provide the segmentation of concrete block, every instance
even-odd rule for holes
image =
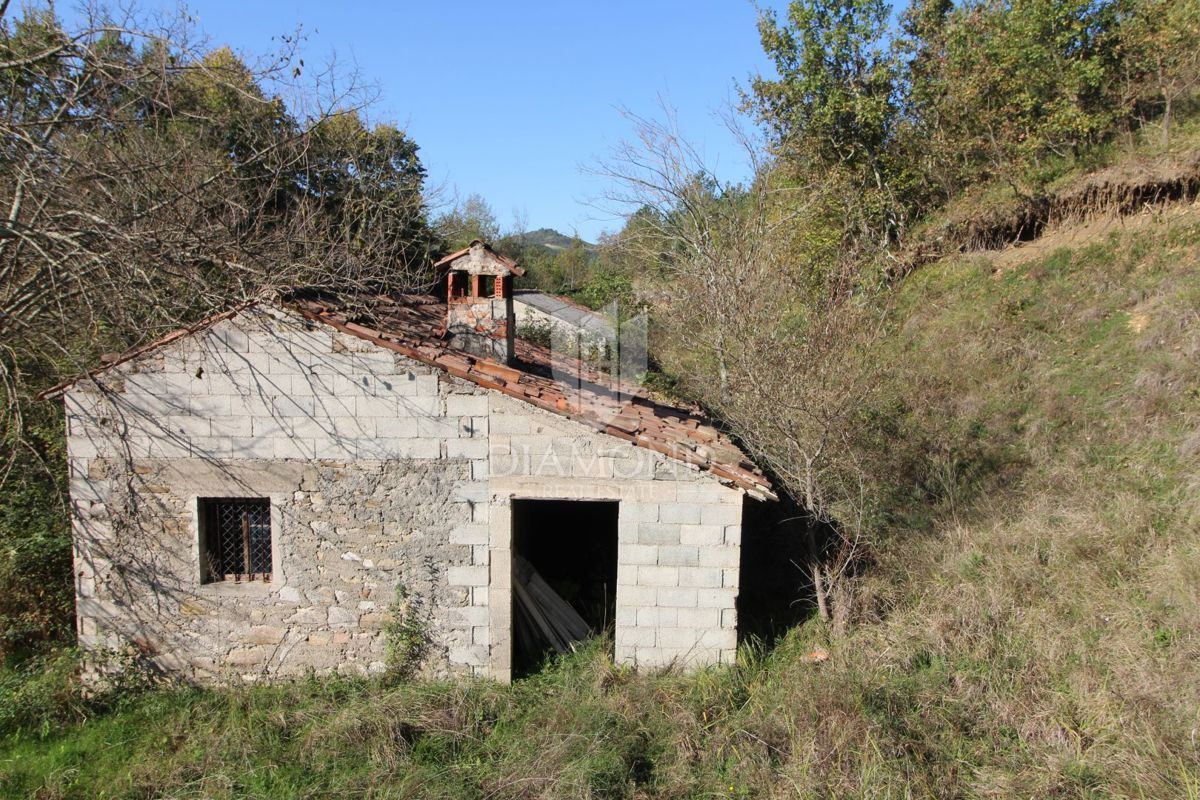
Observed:
[[[658,605],[662,606],[680,608],[698,607],[698,589],[686,587],[675,587],[663,586],[657,590]]]
[[[719,505],[705,505],[700,508],[701,516],[701,523],[707,525],[740,525],[742,518],[742,509],[740,504],[723,504]]]
[[[624,562],[618,561],[617,578],[618,591],[627,586],[637,586],[640,582],[638,576],[638,567]]]
[[[184,408],[188,414],[206,417],[239,415],[234,412],[233,399],[229,396],[222,396],[190,395],[176,403],[176,407]]]
[[[709,628],[702,632],[700,638],[700,643],[704,648],[733,649],[737,647],[737,633],[735,629],[719,628]]]
[[[486,417],[489,411],[489,398],[485,395],[467,395],[453,394],[445,397],[445,407],[447,416],[473,416]]]
[[[699,562],[701,566],[710,567],[733,568],[738,567],[740,558],[740,548],[727,546],[707,547],[700,549]]]
[[[661,505],[659,513],[660,521],[666,523],[699,524],[701,518],[700,507],[692,505],[685,505],[681,503],[670,503]]]
[[[479,626],[487,626],[489,621],[489,610],[484,607],[463,607],[450,609],[448,617],[450,624],[456,627],[463,627],[467,628]]]
[[[408,439],[382,438],[372,440],[360,440],[357,446],[359,458],[384,460],[409,458],[414,459],[437,459],[441,457],[441,443],[435,439]]]
[[[200,437],[194,436],[190,438],[191,451],[196,457],[208,459],[227,459],[232,457],[233,449],[230,437],[225,436],[211,437]]]
[[[209,419],[210,427],[210,435],[224,437],[247,437],[252,435],[251,418],[243,416],[218,416]]]
[[[630,518],[639,522],[654,523],[659,521],[659,506],[655,503],[637,503],[628,505],[629,510],[626,513],[626,506],[622,506],[622,514],[628,513]]]
[[[652,480],[638,482],[636,486],[636,493],[638,502],[659,504],[675,502],[677,495],[675,483]]]
[[[518,414],[498,413],[491,413],[489,430],[492,434],[513,435],[527,435],[533,433],[534,425],[526,416]]]
[[[416,427],[416,436],[424,437],[452,439],[458,437],[461,432],[456,420],[450,420],[434,417],[415,417]]]
[[[694,567],[680,571],[680,586],[700,588],[721,588],[723,584],[723,571],[718,568],[709,568]]]
[[[638,542],[642,544],[663,545],[680,544],[680,529],[678,525],[658,523],[644,523],[639,525],[638,532]]]
[[[350,440],[353,445],[357,446],[357,440],[364,439],[375,439],[378,435],[376,425],[378,419],[371,417],[350,417],[336,416],[329,419],[332,436]]]
[[[613,459],[600,457],[593,453],[578,453],[568,457],[569,474],[580,477],[607,479],[613,478],[614,474]]]
[[[656,628],[652,626],[646,627],[640,626],[618,629],[616,636],[616,643],[618,647],[653,647],[656,643]]]
[[[447,569],[447,581],[452,586],[465,586],[469,587],[489,585],[489,567],[484,565],[476,565],[460,566],[452,566]]]
[[[375,417],[394,418],[401,415],[401,406],[396,397],[387,395],[381,396],[367,395],[351,397],[354,415],[360,417]]]
[[[657,605],[658,589],[654,586],[632,584],[634,585],[623,585],[618,588],[617,597],[618,611],[624,607],[633,608]]]
[[[712,525],[682,525],[680,529],[680,540],[681,544],[703,547],[718,546],[723,546],[725,542],[724,527]]]
[[[310,460],[316,458],[316,450],[313,440],[309,439],[277,437],[273,440],[274,450],[274,459],[287,459]]]
[[[443,407],[443,399],[439,396],[401,396],[396,401],[398,412],[402,416],[425,417],[441,418],[446,416]]]
[[[211,435],[211,424],[208,418],[189,416],[168,416],[163,422],[164,427],[172,434],[187,437],[207,437]]]
[[[722,610],[715,608],[682,608],[677,611],[678,626],[704,630],[720,627]]]
[[[483,666],[487,663],[488,653],[488,648],[483,645],[472,645],[449,648],[448,656],[449,661],[453,664],[469,666]]]
[[[456,438],[447,440],[446,445],[446,458],[462,458],[476,460],[487,460],[489,456],[489,442],[483,439]]]
[[[125,440],[126,451],[135,458],[140,457],[170,459],[189,458],[193,454],[189,443],[181,437],[171,439],[163,438],[157,438],[131,437],[127,436]]]
[[[696,547],[676,546],[663,546],[658,548],[658,564],[663,566],[686,567],[692,567],[699,564],[699,552]]]
[[[651,545],[633,544],[620,544],[618,548],[618,563],[628,565],[645,565],[650,566],[659,564],[658,556],[660,547]]]
[[[637,571],[637,581],[639,586],[672,587],[679,585],[679,567],[670,566],[638,566]]]
[[[692,628],[663,627],[657,631],[656,643],[658,647],[676,649],[685,651],[694,648],[700,641],[700,632]]]
[[[460,482],[454,489],[452,497],[456,500],[474,503],[486,503],[489,497],[488,490],[488,484],[484,481]]]
[[[246,353],[250,352],[250,337],[241,328],[226,320],[218,323],[207,330],[203,335],[209,346],[221,350],[235,352]]]
[[[727,588],[719,589],[701,589],[691,590],[696,592],[696,607],[731,608],[735,607],[736,597],[736,591]]]
[[[416,395],[435,396],[439,394],[439,383],[440,377],[436,372],[431,374],[417,375],[413,376],[413,382]]]
[[[486,525],[461,524],[450,530],[449,538],[450,544],[473,545],[488,545],[490,532]]]
[[[274,458],[274,443],[271,437],[252,437],[230,437],[228,441],[231,457],[235,459],[269,459]]]
[[[674,608],[651,607],[638,608],[636,614],[637,626],[652,629],[665,626],[676,626],[678,618],[678,610]]]
[[[393,417],[389,418],[380,418],[376,420],[376,436],[383,438],[412,438],[417,436],[417,423],[415,419],[410,417]]]
[[[301,397],[314,396],[328,399],[337,397],[327,382],[327,376],[305,369],[289,375],[278,375],[278,381],[280,392],[288,395]],[[353,406],[353,397],[345,398]]]

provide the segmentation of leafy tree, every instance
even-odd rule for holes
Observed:
[[[500,238],[500,229],[494,211],[484,198],[478,194],[471,194],[464,201],[436,219],[434,225],[438,233],[445,241],[450,250],[457,250],[467,246],[475,239],[490,243],[494,242]]]
[[[896,60],[888,45],[888,6],[881,0],[793,0],[784,24],[770,11],[760,15],[759,30],[764,50],[773,63],[778,77],[755,77],[747,101],[767,129],[781,168],[801,190],[812,192],[821,205],[811,218],[833,221],[848,252],[885,248],[901,234],[906,223],[903,200],[896,191],[907,166],[893,155],[893,139],[898,117]],[[856,198],[852,205],[840,201],[851,194]]]
[[[1122,0],[975,0],[953,8],[943,0],[915,3],[904,16],[898,49],[907,57],[905,75],[907,113],[913,124],[910,152],[921,148],[927,157],[927,177],[943,184],[943,193],[955,191],[966,183],[998,176],[1035,189],[1053,175],[1053,161],[1072,158],[1110,134],[1128,109],[1122,106],[1116,90],[1117,66],[1123,56],[1119,42]]]
[[[14,652],[64,631],[63,615],[19,614],[21,607],[38,601],[32,587],[47,587],[44,609],[59,608],[70,592],[69,535],[62,510],[62,457],[41,423],[49,409],[30,398],[41,388],[94,364],[101,353],[129,348],[240,300],[297,285],[354,290],[420,286],[437,239],[427,223],[423,172],[415,143],[394,127],[364,125],[351,93],[330,98],[302,85],[303,62],[287,49],[265,70],[250,69],[229,49],[208,50],[196,44],[187,21],[142,28],[134,18],[117,25],[98,15],[67,32],[49,8],[30,7],[13,17],[0,2],[0,238],[0,492],[7,500],[0,513],[0,647]],[[287,84],[311,111],[301,116],[279,98]],[[24,586],[34,562],[40,571],[36,582]]]
[[[346,243],[348,255],[365,265],[391,262],[395,273],[378,275],[385,287],[405,288],[443,244],[428,222],[422,195],[426,172],[418,157],[418,145],[391,124],[368,128],[356,112],[348,111],[325,119],[316,127],[303,178],[308,193],[319,200],[332,239]]]
[[[762,45],[778,72],[778,79],[756,78],[751,82],[752,102],[783,152],[794,158],[815,159],[821,168],[847,166],[868,171],[881,187],[884,177],[881,165],[896,111],[894,100],[895,67],[886,45],[888,6],[881,0],[794,0],[789,6],[787,23],[781,25],[773,12],[764,12],[758,21]]]
[[[1123,20],[1122,49],[1125,55],[1124,72],[1133,94],[1132,99],[1140,113],[1145,105],[1160,117],[1162,147],[1169,148],[1177,103],[1193,96],[1200,83],[1200,4],[1191,0],[1139,0]]]

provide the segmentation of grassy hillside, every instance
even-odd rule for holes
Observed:
[[[532,247],[539,247],[554,251],[559,251],[568,249],[577,245],[588,251],[594,250],[595,246],[559,232],[550,228],[542,228],[534,231],[518,234],[523,246]]]
[[[853,601],[855,623],[837,635],[814,621],[794,630],[770,653],[747,648],[739,665],[689,676],[639,674],[610,665],[597,647],[510,688],[483,682],[388,684],[334,680],[228,690],[162,689],[116,697],[105,707],[68,702],[54,673],[37,683],[8,676],[0,686],[0,795],[18,797],[794,797],[1200,797],[1200,206],[1176,205],[1122,220],[1054,230],[1019,249],[963,255],[926,265],[904,279],[885,349],[902,367],[887,393],[903,403],[903,426],[930,442],[934,486],[915,487],[911,512],[898,517]],[[803,658],[817,644],[830,652],[824,664]]]

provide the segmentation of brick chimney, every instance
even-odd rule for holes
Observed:
[[[451,339],[451,347],[506,364],[513,360],[515,329],[513,302],[513,277],[524,275],[524,270],[511,260],[499,254],[484,242],[476,240],[467,247],[440,260],[434,266],[443,277],[447,303],[446,327]]]

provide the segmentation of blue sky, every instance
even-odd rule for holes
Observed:
[[[357,68],[380,91],[372,120],[396,122],[417,141],[432,184],[446,184],[450,196],[477,193],[488,199],[504,229],[513,226],[515,213],[523,215],[528,228],[551,227],[593,240],[602,230],[619,228],[619,220],[588,205],[603,193],[604,184],[580,170],[600,158],[631,131],[617,107],[657,117],[659,95],[677,109],[680,126],[726,179],[740,179],[745,168],[734,141],[713,113],[736,99],[735,84],[768,67],[757,40],[755,7],[748,0],[530,3],[456,2],[333,3],[304,0],[193,0],[187,7],[214,45],[227,44],[243,54],[262,54],[279,46],[275,38],[303,26],[305,64],[318,65],[331,55]],[[153,0],[142,7],[172,9],[175,4]],[[763,2],[767,7],[784,7],[784,2]]]

